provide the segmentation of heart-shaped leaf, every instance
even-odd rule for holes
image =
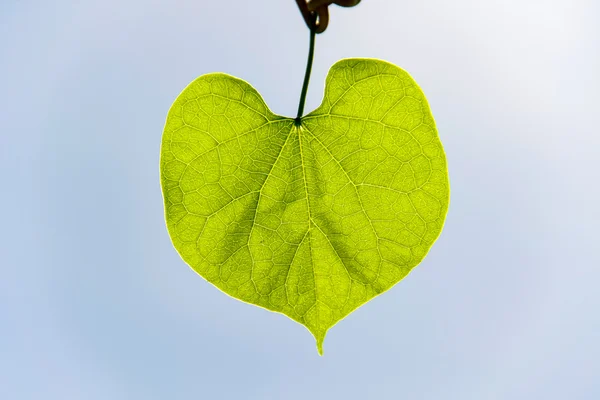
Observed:
[[[169,112],[162,140],[160,168],[167,227],[174,245],[184,261],[203,277],[230,296],[284,314],[307,327],[314,336],[320,353],[327,330],[358,307],[393,286],[419,264],[441,232],[449,203],[449,184],[445,155],[425,96],[411,77],[397,66],[378,60],[348,59],[336,63],[328,74],[323,105],[299,121],[275,115],[268,108],[257,91],[244,81],[222,73],[204,75],[195,80],[179,95]]]

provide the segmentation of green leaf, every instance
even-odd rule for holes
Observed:
[[[328,329],[364,303],[392,287],[421,262],[441,232],[449,203],[449,186],[446,160],[427,101],[419,87],[406,72],[388,62],[366,59],[347,59],[336,63],[328,74],[323,105],[299,121],[273,114],[256,90],[244,81],[222,73],[204,75],[195,80],[179,95],[169,112],[162,140],[160,167],[167,227],[174,245],[184,261],[203,277],[230,296],[285,315],[307,327],[316,339],[319,354]]]

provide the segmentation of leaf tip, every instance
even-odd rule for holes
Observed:
[[[323,356],[323,345],[325,338],[326,335],[324,334],[317,334],[319,335],[314,335],[316,340],[317,349],[320,356]]]
[[[317,339],[317,349],[320,356],[323,356],[323,339]]]

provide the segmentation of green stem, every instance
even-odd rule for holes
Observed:
[[[306,97],[311,73],[314,55],[315,41],[316,31],[315,27],[316,23],[316,15],[314,15],[313,20],[311,24],[310,35],[310,44],[308,57],[306,70],[298,110],[297,116],[295,120],[296,125],[299,126],[303,115]]]

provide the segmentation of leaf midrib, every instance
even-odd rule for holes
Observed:
[[[320,321],[319,316],[319,309],[317,305],[319,298],[317,290],[317,281],[315,269],[315,265],[313,259],[311,224],[313,222],[310,207],[310,201],[308,191],[307,181],[306,174],[306,170],[304,160],[302,140],[301,133],[304,128],[302,123],[298,126],[294,125],[294,127],[297,130],[300,153],[301,168],[302,170],[305,193],[307,206],[308,220],[308,231],[307,231],[309,251],[311,263],[311,267],[313,272],[313,276],[315,295],[315,301],[314,308],[315,306],[316,319],[318,322],[317,327]]]

